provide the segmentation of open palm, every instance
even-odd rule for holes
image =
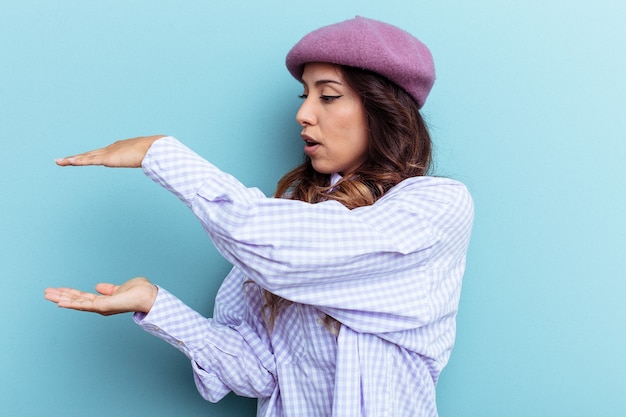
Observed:
[[[59,307],[83,311],[94,312],[105,316],[129,312],[149,312],[159,290],[144,277],[136,277],[121,285],[117,285],[106,283],[101,283],[96,286],[97,294],[86,292],[71,288],[46,288],[45,293],[45,299],[56,303]]]

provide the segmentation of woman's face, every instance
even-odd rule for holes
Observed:
[[[314,169],[318,172],[327,174],[336,173],[347,174],[359,167],[367,159],[368,141],[368,131],[366,117],[360,97],[355,91],[344,82],[341,72],[338,66],[326,63],[310,63],[305,66],[303,74],[304,101],[296,115],[296,119],[303,128],[301,136],[305,142],[304,151],[310,158]]]

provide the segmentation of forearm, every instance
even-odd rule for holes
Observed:
[[[164,289],[160,288],[159,293],[152,309],[148,314],[135,313],[134,319],[144,330],[164,340],[182,352],[191,360],[197,387],[202,396],[210,401],[218,401],[231,390],[239,395],[258,398],[271,395],[275,386],[275,369],[274,358],[265,344],[246,323],[231,326],[219,325],[214,320],[205,318],[190,308]]]
[[[237,190],[249,192],[236,178],[222,171],[171,136],[167,136],[160,139],[151,146],[142,161],[142,168],[145,174],[161,186],[174,194],[190,208],[201,186],[208,181],[220,184],[221,189],[229,191],[224,196]],[[266,197],[256,189],[255,198],[261,198]]]
[[[453,300],[460,284],[471,222],[471,201],[464,186],[454,181],[434,178],[417,178],[401,183],[373,205],[350,210],[334,200],[313,204],[298,201],[265,197],[258,190],[247,188],[171,138],[163,138],[150,151],[143,168],[153,179],[180,197],[193,211],[222,255],[262,288],[291,301],[316,306],[344,323],[364,332],[389,332],[425,326],[439,319],[440,310],[447,314],[448,308],[439,306],[437,300]]]

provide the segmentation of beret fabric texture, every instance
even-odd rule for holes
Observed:
[[[301,81],[305,63],[323,62],[365,69],[383,76],[401,87],[413,97],[421,109],[434,83],[435,73],[433,59],[430,51],[424,44],[407,32],[392,25],[372,19],[357,16],[356,18],[320,28],[304,36],[287,54],[286,65],[289,71],[297,80]]]

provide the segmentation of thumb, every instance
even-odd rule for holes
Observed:
[[[96,291],[101,294],[106,295],[113,295],[113,294],[117,288],[117,286],[113,284],[107,283],[100,283],[96,285]]]

